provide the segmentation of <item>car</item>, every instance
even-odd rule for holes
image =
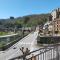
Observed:
[[[16,47],[15,47],[12,49],[16,49]]]

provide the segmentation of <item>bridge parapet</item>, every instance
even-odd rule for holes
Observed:
[[[37,50],[30,52],[24,55],[20,56],[10,59],[9,60],[59,60],[59,49],[58,49],[60,44],[53,44],[55,45],[46,46],[43,48],[41,48]],[[24,58],[25,58],[26,59],[24,59]]]

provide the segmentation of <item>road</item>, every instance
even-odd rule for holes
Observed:
[[[28,48],[29,48],[30,51],[36,50],[35,49],[36,46],[33,44],[36,44],[36,39],[38,35],[38,31],[34,31],[36,32],[33,32],[28,35],[15,44],[8,49],[3,52],[0,52],[0,60],[7,60],[14,57],[22,55],[22,52],[20,50],[21,47]],[[17,49],[12,49],[15,47]]]

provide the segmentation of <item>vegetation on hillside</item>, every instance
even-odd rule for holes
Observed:
[[[8,19],[1,19],[0,21],[0,25],[2,25],[2,24],[6,27],[13,27],[14,29],[15,26],[20,27],[24,26],[25,28],[25,26],[29,27],[38,25],[43,24],[48,20],[50,14],[42,14],[38,15],[31,15],[20,17],[17,18],[11,17]]]

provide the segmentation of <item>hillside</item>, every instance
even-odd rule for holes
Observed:
[[[0,19],[0,25],[4,25],[4,26],[8,25],[9,27],[10,24],[15,25],[19,25],[19,24],[23,26],[34,26],[38,25],[43,24],[47,21],[50,19],[48,19],[50,14],[35,14],[33,15],[29,15],[21,17],[19,17],[12,19]]]

